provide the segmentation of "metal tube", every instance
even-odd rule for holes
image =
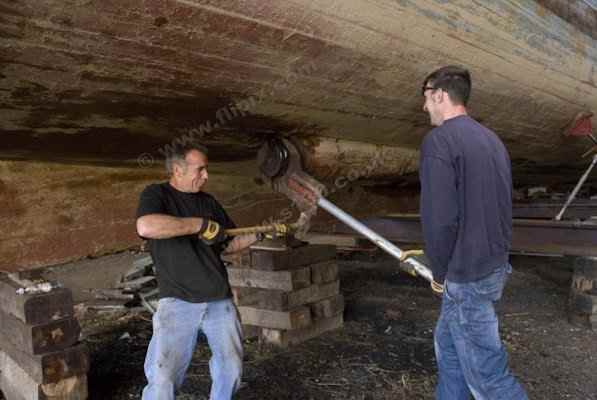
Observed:
[[[348,214],[321,196],[318,201],[318,205],[347,225],[370,240],[380,248],[399,260],[402,258],[402,250]],[[430,282],[433,280],[433,275],[430,269],[413,258],[408,258],[403,262],[410,264],[418,275]]]
[[[568,198],[561,210],[555,218],[556,221],[560,221],[565,211],[570,204],[574,199],[587,178],[589,174],[597,162],[597,154],[593,158],[592,162],[586,171],[580,179],[573,191]]]

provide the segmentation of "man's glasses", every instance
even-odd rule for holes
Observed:
[[[425,92],[428,90],[433,90],[431,91],[438,89],[430,86],[423,86],[422,89],[422,96],[425,96]]]

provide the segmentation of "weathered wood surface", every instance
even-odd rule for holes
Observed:
[[[0,350],[0,388],[7,400],[86,400],[88,396],[87,377],[85,374],[77,375],[65,378],[53,383],[40,383],[36,381],[14,360],[6,353]]]
[[[574,267],[569,298],[569,321],[573,324],[588,327],[593,329],[597,329],[597,258],[593,257],[578,257],[574,258],[567,258],[573,262]]]
[[[34,355],[56,351],[66,348],[76,343],[79,339],[80,327],[78,321],[71,317],[36,325],[27,324],[10,314],[0,311],[0,329],[3,335],[11,340],[15,346],[23,351]]]
[[[27,324],[36,325],[44,324],[52,321],[69,317],[74,314],[72,294],[70,290],[65,288],[56,288],[47,293],[17,295],[16,291],[20,286],[2,274],[0,278],[0,309],[6,313],[14,316]]]
[[[233,287],[232,290],[235,303],[239,306],[247,306],[261,309],[279,311],[287,311],[296,307],[321,300],[339,294],[339,280],[334,282],[318,285],[314,285],[301,289],[289,292],[284,291],[241,287]]]
[[[247,287],[251,287],[267,289],[273,289],[287,291],[291,291],[307,287],[311,284],[311,271],[310,267],[302,267],[302,268],[286,271],[265,271],[241,268],[227,268],[229,280],[231,286]]]
[[[283,347],[300,343],[318,336],[328,331],[339,328],[343,326],[343,314],[339,314],[330,318],[320,319],[312,322],[312,324],[304,328],[292,330],[284,330],[263,328],[261,335],[265,341],[272,344]]]
[[[286,312],[257,309],[250,307],[237,307],[243,324],[251,325],[268,328],[291,330],[305,327],[311,324],[311,312],[309,307],[302,306]]]
[[[287,270],[299,267],[313,264],[335,259],[336,255],[336,247],[327,245],[307,245],[295,248],[290,248],[283,250],[251,250],[234,259],[233,266],[238,267],[275,271],[280,270]]]
[[[310,305],[312,318],[316,320],[325,318],[329,318],[337,315],[343,313],[345,304],[343,295],[339,294],[339,295],[316,302]]]
[[[86,374],[89,368],[89,360],[87,348],[84,344],[79,344],[59,351],[37,355],[33,355],[19,348],[13,344],[9,337],[0,332],[0,349],[8,355],[26,371],[35,382],[44,383],[55,383],[69,377]]]
[[[311,279],[312,283],[317,284],[321,284],[330,282],[334,281],[338,279],[338,264],[335,260],[311,265]]]

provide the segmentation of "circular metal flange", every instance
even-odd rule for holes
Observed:
[[[272,179],[282,175],[286,172],[289,162],[289,151],[281,139],[277,138],[273,138],[267,142],[264,146],[262,146],[258,153],[258,158],[259,168],[262,174],[267,178]]]

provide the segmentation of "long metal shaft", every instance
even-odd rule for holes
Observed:
[[[402,250],[348,214],[323,197],[320,197],[317,203],[318,205],[347,225],[370,240],[380,248],[399,260],[402,258]],[[404,262],[409,264],[416,273],[418,275],[430,282],[433,280],[433,275],[430,269],[415,259],[411,258],[407,258]]]
[[[556,221],[560,221],[564,213],[567,208],[575,198],[578,192],[586,180],[591,171],[594,167],[597,162],[597,155],[594,155],[592,162],[586,171],[583,175],[579,180],[576,186],[568,198],[566,202],[558,214],[555,218]]]

